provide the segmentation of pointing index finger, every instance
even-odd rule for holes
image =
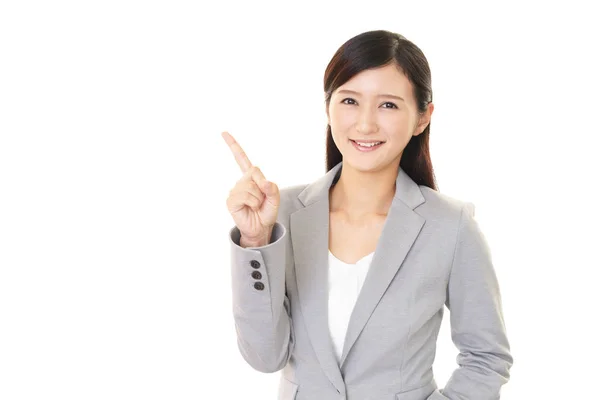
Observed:
[[[234,156],[237,163],[241,169],[244,174],[248,170],[253,166],[246,154],[241,147],[233,137],[227,132],[223,132],[222,136],[229,147]]]

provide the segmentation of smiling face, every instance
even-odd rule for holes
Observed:
[[[429,104],[425,113],[419,116],[411,82],[394,64],[389,64],[383,67],[362,71],[333,92],[327,110],[328,123],[331,127],[333,139],[343,157],[344,164],[361,171],[377,171],[388,168],[397,168],[403,151],[412,136],[422,133],[428,124],[433,110],[433,104]]]

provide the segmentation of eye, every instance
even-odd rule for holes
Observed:
[[[350,98],[346,98],[342,100],[341,103],[346,104],[354,104],[357,103],[353,100],[355,99]],[[347,103],[346,100],[350,100],[352,102],[354,103]]]
[[[390,107],[383,107],[386,108],[398,108],[394,103],[390,102],[387,102],[383,104],[386,105],[390,105]]]

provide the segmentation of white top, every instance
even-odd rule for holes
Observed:
[[[351,314],[365,279],[373,257],[374,253],[369,254],[358,261],[354,264],[348,264],[338,259],[329,251],[328,287],[329,291],[329,301],[328,305],[329,319],[328,321],[330,334],[335,352],[339,363],[342,353],[346,333]]]

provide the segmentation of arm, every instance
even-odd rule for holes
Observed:
[[[294,340],[290,314],[290,303],[285,291],[286,251],[287,231],[281,223],[277,222],[274,226],[269,244],[259,247],[240,247],[240,232],[235,226],[230,232],[231,263],[233,304],[233,313],[236,329],[238,346],[242,356],[254,369],[263,372],[276,372],[285,366],[293,348]],[[253,272],[261,273],[259,280],[252,276]]]
[[[504,323],[499,286],[491,259],[490,249],[474,217],[474,204],[466,203],[462,209],[455,251],[448,284],[446,305],[450,311],[451,333],[453,342],[460,351],[457,357],[458,368],[453,372],[444,389],[437,390],[429,396],[427,400],[495,400],[500,398],[501,386],[508,382],[510,369],[513,363]]]

